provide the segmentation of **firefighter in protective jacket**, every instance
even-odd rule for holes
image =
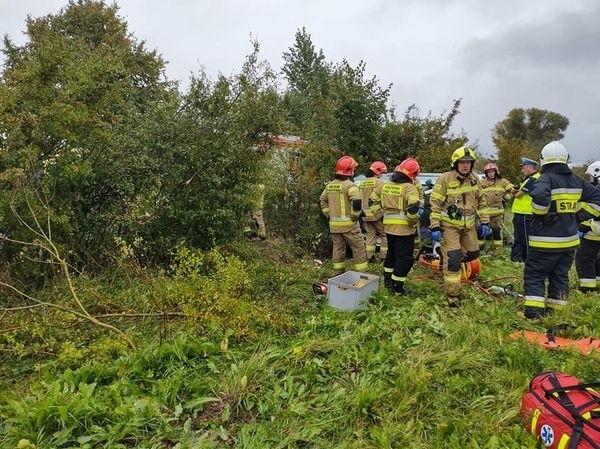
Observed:
[[[524,312],[526,317],[531,319],[543,316],[547,309],[558,309],[566,305],[569,288],[568,272],[573,262],[575,251],[580,243],[578,232],[578,222],[600,217],[600,190],[594,187],[588,182],[573,174],[567,164],[569,155],[565,147],[557,141],[548,143],[542,150],[540,157],[541,167],[541,176],[537,179],[531,192],[533,216],[529,233],[529,252],[525,261],[524,282]],[[548,288],[546,293],[546,281],[548,281]]]
[[[459,299],[461,288],[461,263],[477,260],[479,256],[479,247],[475,225],[476,215],[480,218],[482,236],[488,237],[492,232],[489,226],[489,218],[485,211],[487,207],[480,183],[478,178],[472,171],[475,160],[475,153],[471,148],[461,147],[454,151],[451,157],[451,164],[452,170],[444,173],[437,179],[430,197],[431,214],[430,219],[431,237],[433,241],[441,241],[442,263],[445,289],[450,307],[456,307],[460,305]]]
[[[369,207],[369,200],[372,192],[383,183],[381,176],[387,172],[387,167],[382,161],[374,161],[365,174],[366,178],[360,182],[359,187],[362,197],[363,215],[362,219],[366,234],[366,247],[367,259],[372,262],[375,258],[375,253],[377,240],[378,236],[380,240],[380,258],[384,261],[387,251],[387,242],[386,235],[382,221],[383,212],[380,210],[373,214]]]
[[[388,251],[384,264],[384,283],[387,289],[398,295],[404,294],[404,284],[414,262],[413,254],[415,243],[414,237],[418,221],[419,203],[418,193],[413,183],[420,171],[420,166],[415,159],[410,158],[405,160],[395,168],[390,182],[384,183],[374,190],[371,196],[371,209],[374,214],[383,211],[383,223],[387,237],[388,245]]]
[[[498,166],[493,163],[488,163],[484,169],[485,178],[480,181],[483,189],[483,192],[487,206],[486,212],[489,217],[494,247],[494,255],[501,255],[502,241],[501,228],[504,218],[504,204],[512,199],[512,186],[511,182],[501,176]],[[480,230],[478,234],[480,250],[484,247],[486,241]]]
[[[576,252],[575,261],[577,272],[579,279],[579,289],[584,292],[594,291],[599,286],[600,280],[600,220],[591,219],[582,222],[579,226],[580,245]],[[596,161],[588,166],[586,172],[590,177],[592,186],[600,189],[600,161]]]
[[[320,205],[322,212],[329,220],[329,227],[333,243],[333,250],[332,259],[334,271],[339,274],[344,271],[346,252],[346,244],[351,248],[355,271],[365,270],[368,266],[364,241],[359,229],[358,219],[362,211],[362,197],[359,189],[351,179],[358,164],[351,156],[343,156],[337,161],[335,179],[327,184],[320,197]]]

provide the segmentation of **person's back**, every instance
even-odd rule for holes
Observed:
[[[600,191],[587,182],[572,173],[568,165],[568,153],[565,147],[558,142],[551,142],[543,148],[540,157],[542,171],[530,192],[533,215],[529,235],[529,254],[525,260],[524,283],[524,310],[526,318],[533,319],[543,316],[547,309],[560,309],[566,305],[569,291],[569,270],[574,260],[575,250],[579,245],[578,223],[586,219],[600,216]]]
[[[544,251],[576,248],[579,244],[577,212],[578,204],[588,198],[589,194],[587,183],[580,177],[572,173],[567,164],[556,163],[545,166],[533,189],[530,194],[533,214],[529,238],[529,247]]]
[[[334,271],[339,274],[344,271],[346,252],[346,247],[349,246],[352,252],[355,270],[360,271],[368,267],[366,256],[365,245],[359,230],[358,219],[362,209],[362,198],[359,190],[352,180],[357,163],[351,156],[343,156],[337,161],[335,179],[327,184],[320,196],[320,205],[322,213],[329,219],[329,228],[333,244],[332,260]]]
[[[366,236],[366,245],[367,259],[370,261],[376,261],[375,255],[377,247],[377,240],[379,237],[380,243],[380,249],[379,256],[381,260],[385,259],[387,251],[387,240],[382,221],[382,214],[380,210],[378,213],[373,213],[370,208],[369,201],[371,195],[374,190],[384,183],[380,177],[387,172],[387,166],[381,161],[374,161],[365,173],[366,178],[360,182],[359,187],[362,197],[362,205],[363,209],[362,218],[362,223],[364,227]]]
[[[413,183],[420,171],[420,166],[414,158],[408,158],[403,161],[395,168],[391,181],[381,185],[371,195],[371,207],[374,212],[383,211],[383,223],[389,247],[384,264],[384,285],[396,295],[404,295],[404,284],[407,276],[413,265],[414,237],[418,217],[419,203],[419,197]]]

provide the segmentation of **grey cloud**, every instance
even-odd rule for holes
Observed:
[[[586,68],[600,68],[600,60],[597,55],[600,47],[600,4],[596,4],[582,10],[548,17],[541,16],[534,22],[520,23],[487,37],[470,41],[462,49],[462,58],[467,68],[472,71],[509,65],[516,69],[523,66],[532,66],[536,68],[556,68],[568,70]]]

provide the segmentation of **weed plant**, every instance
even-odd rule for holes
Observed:
[[[131,322],[127,332],[137,337],[139,350],[101,350],[91,337],[74,348],[86,354],[85,359],[51,358],[41,361],[31,354],[25,363],[31,365],[28,377],[3,382],[13,390],[4,394],[0,407],[0,447],[81,448],[394,448],[538,448],[535,438],[526,432],[519,416],[520,399],[533,375],[546,370],[566,371],[586,382],[597,380],[599,353],[586,357],[573,350],[548,351],[522,340],[512,340],[508,335],[522,329],[542,331],[562,321],[572,325],[564,335],[572,339],[593,336],[600,318],[600,295],[572,293],[567,309],[536,323],[522,318],[520,301],[512,297],[490,297],[475,286],[463,285],[464,299],[461,309],[447,309],[438,278],[428,268],[416,266],[408,282],[409,294],[395,298],[380,288],[364,311],[344,312],[327,307],[326,298],[313,296],[310,283],[331,276],[330,265],[317,269],[312,260],[289,258],[281,254],[282,248],[258,242],[254,247],[230,247],[224,260],[219,253],[185,256],[186,263],[160,278],[163,293],[172,288],[178,295],[159,297],[190,304],[191,291],[216,293],[211,297],[214,301],[240,299],[239,309],[198,303],[198,312],[205,307],[229,317],[200,326],[182,319],[172,322],[168,333],[159,337],[150,325]],[[522,265],[484,255],[480,286],[513,284],[519,290]],[[130,301],[156,305],[156,293],[135,297],[143,289],[133,281],[122,283],[115,296],[121,302],[129,291]],[[209,271],[193,273],[194,257],[210,258],[195,266]]]

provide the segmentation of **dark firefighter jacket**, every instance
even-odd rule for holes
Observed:
[[[600,190],[595,188],[588,182],[573,174],[566,164],[560,163],[553,163],[542,166],[542,174],[536,181],[531,193],[533,217],[530,229],[529,242],[529,248],[541,251],[561,251],[574,249],[579,245],[578,228],[578,223],[591,218],[596,218],[600,216]]]

